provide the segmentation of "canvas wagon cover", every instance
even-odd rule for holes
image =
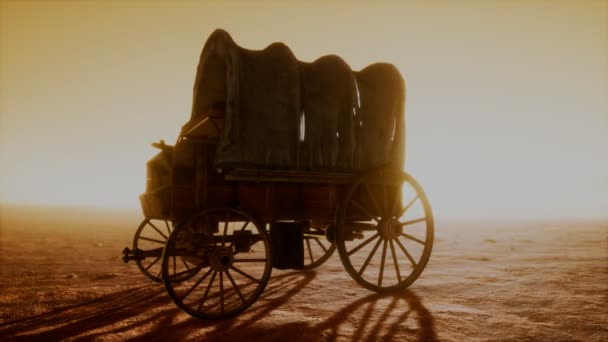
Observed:
[[[343,171],[350,172],[389,164],[402,167],[404,159],[404,115],[405,85],[400,73],[393,64],[375,63],[355,73],[339,56],[324,56],[311,63],[298,61],[289,48],[281,43],[274,43],[259,51],[249,50],[238,46],[226,31],[216,29],[208,39],[201,54],[194,86],[191,120],[198,120],[209,115],[225,117],[215,162],[217,167]]]

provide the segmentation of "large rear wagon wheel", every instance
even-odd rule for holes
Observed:
[[[169,295],[178,307],[195,317],[203,319],[218,319],[236,315],[250,306],[258,299],[268,282],[272,269],[269,238],[266,230],[254,221],[252,217],[239,210],[231,208],[219,208],[206,210],[179,224],[170,236],[164,248],[162,260],[162,280]],[[180,282],[172,281],[172,279],[181,278],[181,274],[191,274],[194,268],[199,273]],[[170,261],[176,257],[181,257],[185,263],[176,265]]]
[[[431,254],[434,236],[434,221],[430,205],[422,188],[416,180],[408,174],[398,169],[383,168],[369,172],[358,179],[347,191],[342,201],[338,214],[336,230],[336,246],[344,267],[354,280],[370,290],[378,292],[387,292],[406,288],[418,278],[427,264]]]

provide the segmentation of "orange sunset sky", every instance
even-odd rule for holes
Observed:
[[[407,83],[407,169],[424,185],[437,217],[459,216],[608,218],[608,1],[415,1],[343,2],[217,1],[2,1],[0,25],[0,202],[108,207],[139,207],[138,196],[145,188],[145,162],[157,152],[149,144],[162,138],[172,144],[190,113],[192,87],[199,55],[206,38],[216,28],[226,29],[240,46],[258,50],[277,40],[287,43],[300,60],[311,61],[325,54],[339,54],[356,70],[377,61],[389,61],[399,67]]]

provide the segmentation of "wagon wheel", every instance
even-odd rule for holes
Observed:
[[[406,173],[396,169],[385,168],[372,171],[359,178],[347,191],[339,209],[336,231],[336,244],[343,265],[353,279],[366,288],[378,292],[384,292],[406,288],[416,280],[425,267],[430,257],[434,235],[434,223],[430,205],[423,190],[416,180]]]
[[[315,268],[319,266],[329,259],[334,252],[336,248],[334,243],[332,243],[326,239],[326,229],[322,228],[310,226],[304,229],[304,236],[303,240],[304,248],[304,266],[300,269],[306,270]]]
[[[234,315],[246,309],[260,296],[269,280],[272,269],[269,238],[267,232],[248,215],[242,211],[230,208],[219,208],[206,210],[179,224],[170,236],[164,249],[162,260],[162,280],[169,295],[178,307],[195,317],[203,319],[217,319]],[[180,282],[172,281],[176,277],[180,278],[182,274],[191,274],[194,267],[201,271],[195,276]],[[181,265],[170,262],[174,257],[182,257],[184,261]]]
[[[162,250],[172,230],[169,221],[146,218],[140,224],[135,234],[133,242],[133,249],[141,257],[134,260],[137,266],[143,274],[152,280],[160,283],[161,264]]]

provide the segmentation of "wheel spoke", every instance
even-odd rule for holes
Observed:
[[[167,220],[164,221],[169,235],[171,234],[171,230]]]
[[[220,302],[221,312],[223,315],[224,311],[224,296],[223,277],[223,271],[220,271],[219,275],[220,293]]]
[[[361,268],[358,273],[360,275],[362,274],[368,265],[374,255],[382,240],[383,239],[378,239],[378,241],[368,256],[366,260]]]
[[[378,286],[381,287],[382,285],[383,275],[385,263],[387,246],[387,241],[385,238],[383,245],[382,255],[380,268],[379,273],[378,282]]]
[[[403,245],[399,239],[395,239],[398,245],[404,253],[411,263],[414,268],[418,267],[417,266],[417,264],[411,255]]]
[[[198,308],[197,306],[197,311],[200,311],[201,308],[206,299],[214,281],[217,271],[214,271],[211,278],[209,283],[203,296],[199,303]]]
[[[415,224],[421,222],[426,221],[426,217],[422,217],[424,218],[413,219],[415,220],[410,220],[403,222],[399,222],[399,225],[403,226]]]
[[[148,221],[148,224],[155,230],[166,240],[168,239],[167,236],[150,221]]]
[[[182,262],[189,272],[190,268],[188,264],[184,258],[179,258],[183,261]]]
[[[409,209],[419,198],[418,194],[409,202],[408,203],[402,210],[399,216],[400,217],[402,217]]]
[[[389,206],[387,197],[386,184],[381,184],[382,192],[383,211],[379,213],[384,216],[388,214],[387,211],[389,210]]]
[[[251,221],[246,221],[240,229],[240,231],[246,230],[245,229],[250,222]]]
[[[406,233],[401,233],[400,236],[402,236],[408,239],[416,242],[420,244],[425,245],[425,241],[423,241],[417,238]]]
[[[251,221],[246,221],[243,225],[239,230],[240,231],[244,231],[246,227],[247,227],[250,222]],[[234,244],[234,238],[233,241],[230,243],[229,248],[232,248]]]
[[[310,240],[309,239],[305,239],[307,247],[308,252],[310,256],[311,262],[312,263],[314,263],[314,259],[311,248],[310,244]]]
[[[225,244],[226,236],[227,236],[228,224],[230,217],[230,210],[226,210],[226,215],[225,220],[223,233],[222,238],[222,248]],[[221,273],[220,276],[221,278]]]
[[[363,214],[364,214],[372,219],[377,222],[379,222],[376,216],[373,215],[365,208],[359,203],[356,200],[352,199],[351,202],[353,205],[363,212]]]
[[[177,272],[171,275],[170,277],[173,278],[178,278],[180,277],[191,273],[191,270],[185,270],[183,271]]]
[[[216,246],[216,242],[214,238],[213,237],[215,230],[215,225],[216,223],[219,227],[219,223],[214,221],[214,226],[211,226],[211,224],[209,216],[204,216],[204,221],[202,227],[202,233],[204,234],[205,238],[209,235],[211,238],[211,244],[214,248]]]
[[[328,251],[328,249],[320,242],[319,238],[314,238],[314,241],[318,242],[317,243],[324,251],[326,254]]]
[[[139,240],[140,239],[153,242],[159,243],[164,245],[166,242],[167,241],[163,241],[147,237],[141,236],[139,236]]]
[[[188,295],[190,295],[195,288],[202,283],[213,270],[211,269],[209,269],[204,275],[187,290],[181,298],[182,302]]]
[[[366,192],[370,198],[374,207],[375,210],[378,215],[372,217],[375,217],[379,215],[381,215],[382,211],[381,212],[380,207],[377,200],[373,194],[369,186],[369,184],[365,183],[364,186]]]
[[[226,270],[226,274],[232,285],[241,299],[244,304],[245,302],[245,300],[239,288],[236,284],[228,270]]]
[[[399,283],[401,282],[401,278],[400,271],[398,263],[394,246],[393,239],[389,240],[390,244],[391,252],[396,273]]]
[[[268,232],[246,213],[234,208],[207,209],[186,218],[175,226],[168,225],[173,230],[161,257],[162,265],[160,273],[168,294],[178,307],[186,311],[195,317],[203,319],[214,319],[226,317],[232,313],[243,310],[251,305],[260,295],[270,276],[271,271]],[[148,261],[152,261],[157,255],[147,251]],[[154,222],[166,234],[163,223]],[[177,248],[179,238],[185,240],[181,248]],[[196,237],[201,240],[197,243],[186,241]],[[315,250],[310,241],[312,253],[318,253],[319,249]],[[253,244],[251,253],[244,252]],[[236,246],[243,252],[236,253]],[[148,233],[156,238],[156,232]]]
[[[390,211],[388,214],[389,217],[393,217],[393,215],[397,210],[397,205],[399,204],[401,195],[401,190],[399,186],[398,185],[395,189],[395,193],[393,197],[392,202],[390,205]]]
[[[349,256],[355,253],[362,248],[368,244],[376,238],[379,237],[379,233],[377,233],[375,234],[363,242],[347,253]]]
[[[362,222],[357,222],[354,221],[347,224],[351,227],[355,229],[353,230],[366,231],[377,231],[378,227],[378,224]]]
[[[354,179],[345,192],[335,222],[335,243],[330,246],[329,251],[336,249],[346,270],[355,281],[364,287],[377,292],[383,292],[394,289],[404,289],[420,275],[430,256],[434,230],[432,214],[425,195],[417,181],[408,174],[391,164],[381,168],[367,172]],[[387,310],[381,318],[387,317]]]
[[[151,263],[144,269],[147,271],[155,264],[160,260],[161,256],[159,256],[155,258],[152,263]]]
[[[248,274],[233,266],[229,267],[238,273],[256,283],[261,283],[261,280],[259,280]]]

